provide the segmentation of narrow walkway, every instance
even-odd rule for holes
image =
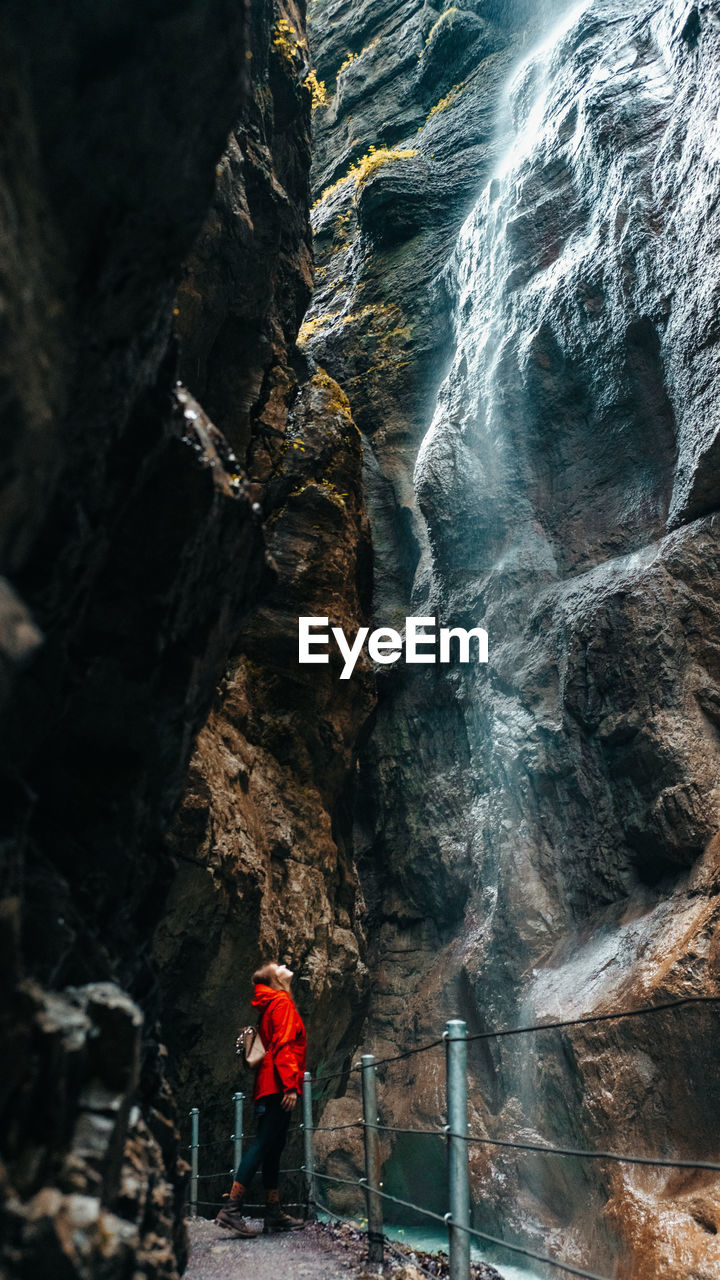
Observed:
[[[380,1277],[393,1280],[446,1280],[448,1273],[447,1257],[420,1252],[397,1256],[387,1252],[384,1267],[367,1262],[367,1238],[364,1232],[349,1225],[309,1223],[303,1231],[248,1240],[230,1237],[208,1219],[198,1219],[187,1223],[190,1248],[190,1259],[184,1280],[376,1280]],[[473,1263],[471,1280],[501,1280],[499,1273],[486,1263]],[[260,1221],[252,1220],[255,1226],[260,1227]]]
[[[366,1241],[336,1238],[320,1224],[311,1223],[302,1231],[247,1240],[230,1237],[208,1220],[199,1219],[188,1223],[190,1258],[185,1280],[339,1280],[346,1277],[350,1280],[375,1280],[384,1272],[366,1263]]]

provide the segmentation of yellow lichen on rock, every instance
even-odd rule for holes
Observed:
[[[287,18],[280,18],[276,24],[273,34],[273,45],[283,58],[294,64],[296,56],[307,47],[306,42]]]
[[[459,97],[464,86],[461,84],[457,84],[431,108],[426,118],[426,123],[435,115],[444,111]]]
[[[437,35],[441,27],[452,23],[459,11],[457,6],[452,6],[444,11],[432,26],[425,42],[427,47]]]
[[[325,82],[318,80],[316,69],[312,69],[306,77],[303,84],[310,91],[312,108],[314,110],[327,105],[328,97]]]
[[[365,46],[357,53],[349,52],[343,62],[338,69],[336,79],[339,80],[344,70],[355,62],[359,60],[370,50],[379,44],[379,37],[376,37]]]
[[[338,69],[337,74],[337,79],[339,79],[345,69],[358,59],[360,55],[352,52],[347,55],[345,59]]]
[[[338,414],[352,421],[352,413],[348,397],[339,385],[324,369],[319,368],[313,377],[312,384],[326,391],[326,408],[329,413]]]
[[[390,148],[384,147],[378,148],[371,146],[365,156],[351,166],[350,174],[355,174],[356,184],[359,186],[366,182],[377,170],[386,165],[403,160],[409,160],[415,158],[419,153],[418,148]]]
[[[382,167],[405,160],[411,160],[417,157],[419,153],[419,148],[382,147],[378,148],[372,145],[366,154],[353,163],[347,173],[325,189],[313,206],[314,210],[349,181],[354,182],[356,190],[363,185]]]

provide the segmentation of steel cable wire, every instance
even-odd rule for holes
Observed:
[[[594,1151],[521,1143],[489,1138],[483,1138],[470,1135],[456,1135],[466,1142],[497,1146],[519,1150],[571,1157],[609,1160],[621,1163],[678,1169],[698,1170],[720,1172],[720,1163],[639,1156],[603,1151]]]
[[[643,1008],[528,1025],[523,1027],[492,1030],[462,1037],[464,1042],[501,1038],[547,1030],[558,1030],[638,1017],[691,1005],[720,1003],[720,996],[689,996]],[[674,1161],[606,1152],[591,1152],[567,1148],[559,1148],[476,1137],[472,1135],[453,1135],[465,1141],[520,1150],[578,1158],[592,1158],[659,1167],[720,1171],[720,1164],[710,1162]],[[425,1217],[467,1232],[471,1236],[585,1280],[605,1280],[592,1272],[546,1256],[470,1227],[451,1223],[450,1215],[442,1216],[376,1188],[374,1192],[384,1199],[412,1210]],[[372,1062],[375,1067],[406,1059],[447,1043],[449,1037],[446,1032],[443,1037],[424,1045]],[[424,1134],[430,1136],[451,1136],[445,1131],[395,1128],[391,1126],[371,1125],[373,1129],[389,1132]],[[364,1069],[359,1063],[341,1071],[316,1077],[313,1084],[339,1079]],[[315,1172],[314,1177],[328,1182],[363,1189],[364,1179],[353,1181]],[[330,1132],[363,1127],[361,1121],[339,1126],[322,1126],[311,1130]],[[225,1145],[225,1140],[201,1146]],[[220,1109],[216,1105],[204,1112]],[[196,1202],[205,1206],[212,1202]],[[221,1174],[202,1177],[227,1176]]]
[[[406,1128],[376,1124],[367,1127],[383,1132],[447,1138],[451,1136],[460,1138],[464,1142],[498,1146],[510,1149],[571,1157],[610,1160],[623,1163],[672,1168],[720,1172],[720,1163],[650,1157],[603,1151],[593,1151],[511,1141],[471,1135],[454,1134],[450,1135],[446,1127],[438,1130],[432,1129]]]
[[[197,1175],[195,1179],[191,1178],[190,1181],[199,1181],[222,1177],[226,1178],[228,1174],[233,1175],[234,1169],[217,1171],[218,1172]],[[288,1176],[297,1175],[305,1171],[301,1168],[293,1169],[280,1169],[279,1172],[280,1175]]]
[[[395,1054],[381,1059],[377,1059],[373,1065],[377,1067],[390,1063],[406,1059],[417,1054],[426,1052],[434,1048],[444,1045],[445,1041],[445,1037],[441,1037],[422,1046]],[[361,1065],[354,1069],[362,1070]]]
[[[217,1201],[211,1202],[199,1200],[195,1203],[199,1206],[217,1209],[222,1207],[222,1201]],[[266,1206],[263,1204],[244,1204],[243,1207],[246,1210],[264,1210]],[[292,1202],[284,1201],[283,1203],[286,1208],[304,1208],[304,1202]]]
[[[412,1260],[413,1265],[431,1280],[438,1280],[437,1274],[429,1271],[419,1260],[415,1252],[406,1246],[392,1240],[383,1233],[383,1241],[385,1248],[401,1260],[406,1262]],[[315,1207],[328,1216],[355,1228],[359,1231],[364,1231],[363,1225],[338,1213],[313,1197],[311,1202]]]
[[[563,1029],[643,1016],[690,1005],[715,1004],[720,1003],[720,996],[689,996],[651,1006],[625,1011],[616,1011],[605,1014],[589,1015],[585,1017],[534,1024],[516,1028],[505,1028],[470,1034],[463,1038],[465,1043],[496,1038],[501,1038],[547,1030]],[[447,1042],[447,1037],[443,1036],[439,1039],[385,1058],[376,1059],[373,1065],[377,1068],[391,1062],[399,1061],[430,1050]],[[319,1075],[313,1080],[313,1084],[340,1078],[363,1069],[361,1064],[356,1064],[343,1071],[327,1075]]]
[[[359,1119],[358,1121],[331,1126],[312,1126],[312,1133],[325,1132],[334,1132],[363,1127],[363,1122]]]
[[[373,1065],[376,1067],[408,1058],[440,1046],[444,1044],[444,1038],[441,1037],[424,1045],[376,1060]],[[324,1082],[340,1078],[364,1070],[359,1062],[342,1071],[328,1075],[324,1074],[313,1078],[312,1083]]]
[[[523,1244],[510,1244],[508,1240],[501,1240],[499,1236],[490,1234],[486,1231],[479,1231],[473,1226],[463,1226],[458,1222],[452,1221],[449,1212],[444,1216],[433,1211],[382,1191],[377,1187],[372,1187],[373,1194],[393,1203],[398,1204],[437,1222],[442,1222],[443,1227],[452,1226],[490,1244],[495,1244],[498,1248],[507,1249],[512,1253],[522,1253],[523,1257],[532,1258],[533,1262],[543,1262],[545,1266],[555,1267],[569,1275],[582,1277],[582,1280],[607,1280],[607,1276],[599,1276],[593,1271],[585,1271],[583,1267],[575,1267],[571,1262],[562,1262],[543,1253],[537,1253],[532,1249],[525,1248]],[[347,1183],[347,1178],[331,1178],[326,1174],[315,1173],[315,1178],[323,1178],[334,1183]],[[362,1178],[356,1183],[350,1183],[351,1187],[366,1188],[366,1180]]]
[[[342,1078],[350,1074],[354,1071],[358,1070],[361,1068],[351,1066],[346,1069],[341,1071],[329,1074],[323,1074],[313,1077],[312,1084],[327,1082]]]
[[[464,1037],[467,1042],[518,1035],[547,1030],[561,1029],[623,1019],[640,1017],[689,1005],[712,1004],[720,1003],[720,996],[689,996],[654,1005],[626,1011],[608,1013],[551,1022],[535,1024],[517,1028],[510,1028],[471,1034]]]
[[[532,1260],[554,1268],[572,1276],[579,1277],[583,1280],[608,1280],[608,1279],[586,1269],[577,1267],[572,1264],[538,1253],[523,1246],[505,1241],[488,1233],[482,1232],[474,1228],[462,1226],[458,1224],[450,1224],[472,1236],[506,1250],[517,1253]]]

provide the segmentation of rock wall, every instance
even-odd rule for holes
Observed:
[[[333,622],[353,634],[369,612],[372,590],[372,549],[363,496],[361,439],[339,385],[294,345],[311,288],[309,59],[302,12],[290,5],[275,17],[266,81],[241,128],[234,131],[220,167],[213,205],[185,268],[176,303],[182,370],[229,442],[263,526],[268,559],[267,581],[236,635],[211,714],[198,739],[168,848],[176,868],[155,943],[173,1082],[183,1108],[199,1103],[210,1112],[204,1138],[213,1141],[227,1133],[233,1091],[242,1083],[234,1050],[237,1026],[252,1017],[250,977],[262,958],[284,957],[296,972],[295,992],[309,1029],[312,1060],[345,1059],[366,993],[364,905],[353,860],[351,831],[358,744],[374,712],[374,677],[367,661],[351,682],[339,682],[339,667],[298,666],[298,617],[332,614]],[[209,1199],[226,1188],[206,1183]]]
[[[3,1032],[7,1050],[2,1087],[2,1264],[7,1277],[47,1274],[174,1279],[183,1265],[182,1205],[187,1182],[177,1125],[187,1083],[194,1103],[238,1087],[232,1053],[236,1024],[247,1015],[245,979],[266,947],[305,960],[308,989],[337,1014],[331,1033],[317,1036],[317,1053],[340,1043],[363,992],[361,902],[348,849],[348,809],[358,735],[373,706],[371,672],[339,696],[335,679],[294,681],[288,658],[297,640],[294,610],[318,612],[323,574],[346,626],[364,615],[370,591],[370,537],[361,499],[359,438],[343,393],[293,346],[310,293],[312,259],[308,226],[311,98],[302,5],[188,0],[181,5],[132,4],[113,14],[83,3],[70,14],[2,5],[4,133],[0,172],[3,191],[1,384],[5,449],[2,473],[2,866]],[[282,890],[283,910],[272,917],[270,902]]]
[[[342,383],[364,435],[370,516],[377,553],[376,617],[390,624],[410,613],[490,630],[490,667],[398,668],[380,678],[377,722],[364,754],[356,843],[370,919],[372,996],[362,1042],[382,1054],[435,1038],[448,1015],[461,1014],[473,1031],[718,993],[718,762],[717,470],[713,462],[717,390],[717,178],[711,157],[716,138],[718,5],[594,1],[565,10],[565,32],[536,47],[561,15],[542,6],[337,4],[315,0],[310,43],[328,101],[316,111],[317,290],[302,333],[307,348]],[[472,1048],[472,1126],[476,1135],[713,1160],[716,1005],[606,1026]],[[714,1175],[559,1161],[472,1147],[476,1226],[625,1277],[713,1275],[718,1256]],[[386,1124],[436,1124],[442,1108],[442,1058],[429,1054],[388,1071],[382,1092]],[[444,1199],[442,1160],[399,1141],[386,1147],[385,1183],[411,1199]],[[327,1141],[328,1165],[344,1172],[358,1156],[346,1143]],[[355,1105],[350,1094],[328,1113],[346,1119]]]

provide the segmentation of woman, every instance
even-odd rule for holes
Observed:
[[[261,1166],[266,1201],[263,1232],[268,1233],[301,1229],[305,1223],[286,1214],[280,1205],[278,1187],[280,1159],[286,1141],[291,1115],[302,1092],[306,1057],[306,1035],[304,1026],[290,994],[293,972],[285,965],[266,963],[253,976],[254,996],[251,1005],[261,1011],[258,1031],[267,1051],[258,1068],[253,1095],[258,1119],[256,1137],[237,1169],[227,1205],[220,1210],[215,1220],[218,1225],[246,1239],[257,1235],[243,1216],[244,1197],[253,1176]]]

